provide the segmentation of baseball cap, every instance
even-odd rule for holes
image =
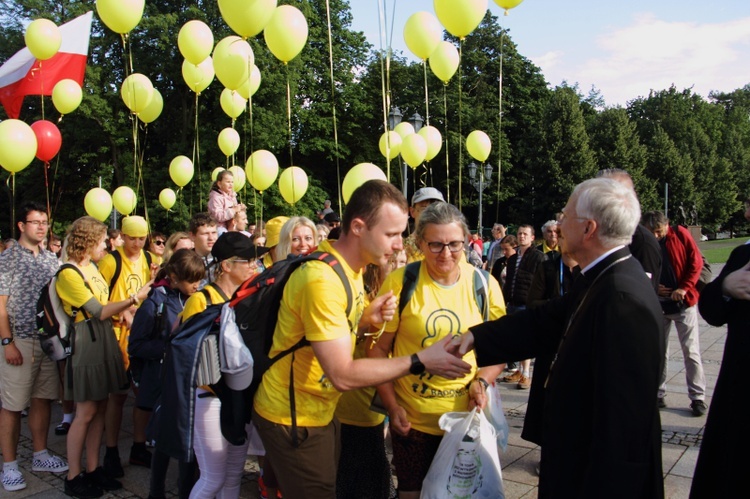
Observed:
[[[340,222],[341,220],[338,214],[334,212],[333,212],[326,214],[324,217],[324,221],[329,223],[336,222]]]
[[[428,200],[445,201],[443,196],[440,191],[433,187],[424,187],[417,190],[413,195],[411,204],[412,206],[422,201]]]
[[[270,219],[265,225],[266,235],[266,247],[271,248],[278,245],[280,237],[280,233],[283,226],[289,219],[289,217],[281,216]]]
[[[226,232],[220,236],[211,249],[211,253],[219,262],[233,257],[237,257],[250,260],[257,259],[268,251],[268,248],[255,246],[250,238],[238,232]]]

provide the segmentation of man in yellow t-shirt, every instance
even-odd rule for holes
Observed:
[[[111,283],[109,297],[110,302],[122,301],[137,294],[140,289],[152,279],[151,263],[155,260],[154,254],[147,257],[144,247],[148,233],[148,225],[142,216],[127,216],[122,220],[122,235],[124,244],[102,258],[98,265],[99,271],[107,283]],[[106,451],[104,461],[104,470],[113,478],[124,476],[117,447],[122,420],[123,409],[128,391],[124,393],[110,394],[105,417],[105,435]],[[142,466],[150,468],[151,454],[145,447],[146,427],[151,413],[134,407],[133,412],[134,432],[133,445],[130,456],[130,464]],[[114,331],[123,354],[124,365],[128,370],[129,362],[127,350],[129,330],[136,309],[135,305],[118,316],[113,316]],[[115,276],[118,259],[120,263],[119,275]]]
[[[389,293],[377,298],[365,309],[361,271],[366,264],[385,265],[392,254],[402,249],[401,234],[406,226],[408,205],[398,189],[385,181],[371,180],[359,187],[352,195],[343,217],[341,236],[336,242],[322,244],[320,249],[331,252],[340,262],[352,288],[353,300],[350,317],[346,317],[347,300],[343,286],[333,270],[324,262],[307,262],[292,274],[284,290],[270,356],[274,355],[295,344],[304,336],[311,342],[311,347],[302,348],[276,362],[265,374],[254,401],[253,419],[267,451],[266,460],[274,468],[281,489],[287,496],[328,499],[335,496],[335,480],[338,461],[338,423],[333,414],[341,392],[391,381],[410,373],[428,372],[452,379],[466,375],[471,367],[445,350],[446,340],[413,355],[388,359],[352,359],[357,325],[378,327],[392,318],[396,307],[396,297]],[[292,373],[296,409],[293,417],[290,403],[290,369]],[[293,436],[292,424],[295,418],[297,427]]]

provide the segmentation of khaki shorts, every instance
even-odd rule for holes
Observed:
[[[1,385],[0,396],[2,407],[9,411],[19,412],[29,407],[31,398],[57,400],[60,396],[60,378],[56,362],[50,360],[42,350],[40,342],[37,338],[29,339],[14,338],[14,343],[23,357],[23,363],[19,366],[6,364],[4,352],[0,353],[0,380]]]

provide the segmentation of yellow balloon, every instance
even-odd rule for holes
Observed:
[[[494,0],[495,3],[502,8],[505,9],[505,16],[509,15],[509,10],[516,7],[524,1],[522,0]]]
[[[434,0],[434,8],[438,18],[447,31],[457,37],[462,39],[471,33],[480,23],[484,17],[488,8],[488,0]]]
[[[377,166],[371,163],[360,163],[351,168],[346,174],[342,184],[342,196],[345,204],[348,204],[350,198],[354,191],[364,183],[369,180],[374,180],[374,179],[386,181],[385,173]]]
[[[282,171],[279,177],[279,189],[282,196],[288,203],[293,204],[297,203],[304,195],[308,188],[308,178],[306,173],[300,167],[292,166]]]
[[[52,92],[52,98],[53,104],[58,111],[62,115],[68,114],[78,108],[82,100],[82,90],[80,86],[75,80],[69,79],[64,79],[56,83]]]
[[[443,30],[437,18],[429,12],[421,11],[410,16],[405,24],[403,33],[406,44],[410,51],[423,60],[428,59],[439,43],[442,39],[443,34]]]
[[[485,132],[479,130],[475,130],[468,135],[466,141],[466,147],[470,155],[475,159],[483,163],[488,158],[491,151],[491,141]]]
[[[379,148],[382,155],[388,159],[394,159],[399,155],[402,143],[402,138],[396,131],[390,131],[389,132],[383,133],[379,141]],[[390,150],[388,150],[388,146],[390,146]]]
[[[259,68],[254,64],[250,71],[250,76],[242,86],[237,89],[237,91],[243,98],[248,99],[256,93],[261,83],[261,74]]]
[[[217,139],[218,145],[222,152],[227,156],[234,154],[237,150],[240,144],[240,137],[238,132],[233,128],[227,127],[220,132]]]
[[[308,34],[308,24],[306,19],[300,10],[290,5],[281,5],[276,8],[269,22],[264,29],[264,38],[269,49],[273,55],[283,62],[286,63],[295,58],[301,51],[307,42]]]
[[[213,80],[215,75],[211,57],[208,57],[198,65],[195,65],[186,60],[183,62],[182,69],[183,78],[189,88],[196,93],[199,94],[207,88]]]
[[[226,88],[222,92],[220,98],[220,104],[225,113],[231,118],[235,119],[241,115],[244,110],[247,103],[247,100],[242,97],[239,93]]]
[[[415,133],[414,127],[408,122],[404,121],[405,122],[401,122],[395,126],[394,130],[403,140],[407,136]]]
[[[92,217],[100,221],[105,221],[112,211],[113,203],[111,195],[104,189],[97,187],[89,190],[85,196],[84,201],[84,207],[87,214]]]
[[[154,88],[149,78],[142,74],[138,73],[133,73],[124,80],[121,89],[121,96],[126,106],[134,113],[138,113],[144,110],[149,104],[153,96]]]
[[[159,197],[159,201],[162,206],[167,210],[169,210],[173,207],[176,202],[176,194],[173,190],[169,188],[165,188],[160,192]]]
[[[137,202],[137,198],[135,193],[129,186],[120,186],[112,193],[112,199],[115,209],[123,215],[126,216],[132,213],[136,206]]]
[[[30,126],[21,120],[13,119],[7,119],[0,122],[0,166],[11,173],[16,173],[27,167],[35,157],[37,150],[37,141],[36,136]]]
[[[427,154],[427,143],[423,137],[418,134],[411,134],[404,138],[401,149],[401,155],[404,160],[410,167],[415,168],[424,162]]]
[[[128,33],[137,26],[142,17],[145,5],[145,0],[96,0],[96,9],[99,16],[106,26],[110,28],[114,32],[122,34]]]
[[[234,179],[233,190],[238,193],[242,190],[246,183],[246,175],[244,170],[240,166],[234,165],[228,169],[232,174]]]
[[[254,63],[254,54],[248,42],[237,36],[228,36],[221,40],[216,46],[213,52],[213,64],[216,76],[225,87],[232,90],[237,90],[249,78],[250,70]]]
[[[221,167],[216,167],[212,172],[211,176],[212,182],[215,182],[217,179],[218,175],[220,172],[225,170],[225,168]]]
[[[138,118],[144,123],[151,123],[159,117],[163,109],[163,99],[161,93],[154,87],[151,100],[146,108],[137,114]]]
[[[429,59],[429,64],[432,71],[440,80],[447,84],[458,68],[459,62],[459,55],[458,51],[454,45],[447,41],[441,41]]]
[[[440,131],[436,128],[430,125],[428,125],[421,128],[418,134],[424,138],[427,144],[427,153],[425,158],[426,162],[432,160],[440,151],[442,147],[442,137]]]
[[[33,21],[27,26],[24,37],[26,45],[29,50],[34,57],[42,61],[47,60],[56,55],[60,48],[62,39],[59,29],[55,23],[47,19],[38,19]]]
[[[193,176],[194,172],[194,167],[192,161],[184,155],[181,155],[176,157],[171,161],[169,169],[170,176],[174,183],[180,187],[183,187],[189,183]]]
[[[191,20],[184,24],[180,30],[178,36],[178,47],[184,58],[193,64],[197,65],[210,56],[214,43],[214,38],[210,28],[203,22],[199,20]]]
[[[266,150],[257,150],[251,154],[246,163],[245,170],[248,181],[256,190],[263,191],[269,188],[275,181],[278,175],[279,168],[277,159],[272,153]]]
[[[277,0],[218,0],[218,4],[221,15],[229,27],[238,35],[245,38],[254,37],[262,31],[268,23],[277,5]]]

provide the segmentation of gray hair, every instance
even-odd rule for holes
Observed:
[[[544,233],[547,229],[548,227],[557,225],[558,222],[555,220],[548,220],[541,228],[542,233]]]
[[[660,228],[669,223],[669,220],[663,212],[659,211],[650,211],[644,213],[642,217],[642,222],[645,227],[652,231]]]
[[[464,240],[468,237],[470,233],[466,220],[462,213],[453,205],[445,202],[438,201],[431,204],[422,211],[415,232],[415,237],[417,242],[422,242],[426,226],[430,224],[441,225],[446,225],[454,223],[461,227],[464,235]]]
[[[584,181],[575,187],[572,196],[576,196],[576,211],[578,216],[596,220],[599,229],[598,237],[603,246],[607,248],[630,244],[634,232],[639,222],[641,214],[640,205],[633,190],[614,180],[607,178],[595,178]]]

